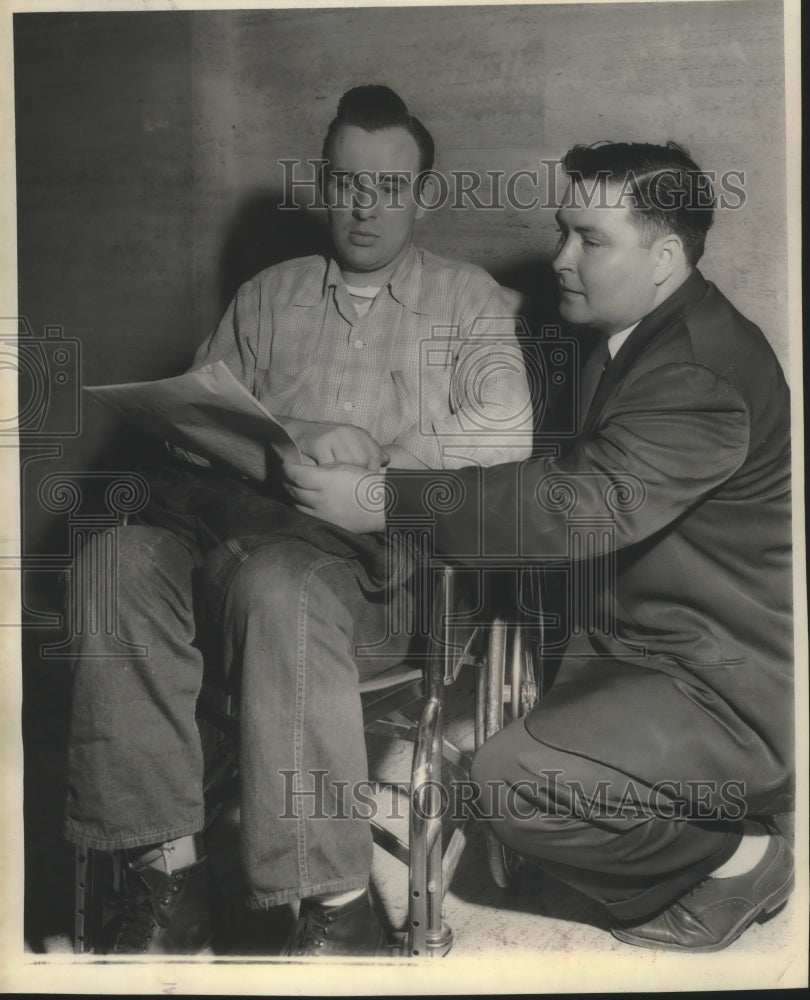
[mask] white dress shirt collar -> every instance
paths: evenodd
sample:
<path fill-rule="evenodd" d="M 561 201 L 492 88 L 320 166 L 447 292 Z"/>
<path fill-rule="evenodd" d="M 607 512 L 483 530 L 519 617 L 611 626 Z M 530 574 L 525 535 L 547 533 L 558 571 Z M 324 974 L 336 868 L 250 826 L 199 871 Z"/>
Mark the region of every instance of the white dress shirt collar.
<path fill-rule="evenodd" d="M 632 332 L 638 326 L 638 322 L 631 326 L 610 336 L 607 342 L 608 349 L 611 355 L 611 359 L 615 358 L 619 350 Z"/>

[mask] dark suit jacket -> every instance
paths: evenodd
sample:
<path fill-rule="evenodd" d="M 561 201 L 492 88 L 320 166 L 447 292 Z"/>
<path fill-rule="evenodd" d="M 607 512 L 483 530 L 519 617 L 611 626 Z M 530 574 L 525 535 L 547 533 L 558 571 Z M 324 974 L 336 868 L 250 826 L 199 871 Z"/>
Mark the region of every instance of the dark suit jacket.
<path fill-rule="evenodd" d="M 528 728 L 539 740 L 610 764 L 645 781 L 678 781 L 684 799 L 723 808 L 731 781 L 752 813 L 788 808 L 793 753 L 789 397 L 782 371 L 762 332 L 735 310 L 717 289 L 695 270 L 681 287 L 638 325 L 609 367 L 590 408 L 579 440 L 565 457 L 441 474 L 388 473 L 398 497 L 388 519 L 430 518 L 438 553 L 470 563 L 508 558 L 575 563 L 589 558 L 581 540 L 589 535 L 608 553 L 595 572 L 597 612 L 616 624 L 592 638 L 593 658 L 564 661 L 553 688 L 527 719 Z M 687 782 L 709 782 L 698 794 Z M 435 492 L 438 478 L 444 481 L 446 496 Z"/>

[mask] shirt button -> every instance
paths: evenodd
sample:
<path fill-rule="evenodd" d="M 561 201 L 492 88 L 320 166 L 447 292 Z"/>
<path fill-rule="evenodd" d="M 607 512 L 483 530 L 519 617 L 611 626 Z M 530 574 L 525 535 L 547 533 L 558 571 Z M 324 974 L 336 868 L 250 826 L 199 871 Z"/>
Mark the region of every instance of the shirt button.
<path fill-rule="evenodd" d="M 347 411 L 352 411 L 354 408 L 354 403 L 352 402 L 347 401 L 342 404 L 344 410 Z"/>
<path fill-rule="evenodd" d="M 356 348 L 362 348 L 366 345 L 365 344 L 362 340 L 358 339 L 354 342 L 355 349 Z"/>

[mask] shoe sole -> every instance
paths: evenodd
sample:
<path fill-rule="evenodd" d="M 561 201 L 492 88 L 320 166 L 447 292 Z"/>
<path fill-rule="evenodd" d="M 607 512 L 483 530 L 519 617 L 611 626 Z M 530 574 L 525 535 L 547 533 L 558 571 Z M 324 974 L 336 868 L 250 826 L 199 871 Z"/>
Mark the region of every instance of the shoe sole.
<path fill-rule="evenodd" d="M 719 942 L 709 945 L 693 947 L 635 938 L 618 929 L 612 929 L 611 933 L 616 939 L 634 946 L 663 951 L 674 951 L 690 953 L 710 953 L 722 950 L 729 946 L 749 927 L 754 923 L 765 923 L 784 908 L 793 890 L 796 876 L 792 872 L 787 881 L 767 898 L 742 917 Z"/>

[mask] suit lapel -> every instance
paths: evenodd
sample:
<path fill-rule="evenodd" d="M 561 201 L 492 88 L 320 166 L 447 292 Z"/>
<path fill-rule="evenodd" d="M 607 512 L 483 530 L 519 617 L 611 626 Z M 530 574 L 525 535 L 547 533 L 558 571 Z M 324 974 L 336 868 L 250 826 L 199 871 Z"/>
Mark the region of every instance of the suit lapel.
<path fill-rule="evenodd" d="M 641 355 L 658 335 L 687 313 L 704 295 L 708 287 L 707 282 L 696 268 L 683 284 L 657 308 L 643 319 L 621 347 L 617 355 L 608 366 L 593 398 L 581 430 L 580 438 L 589 435 L 606 403 Z"/>

